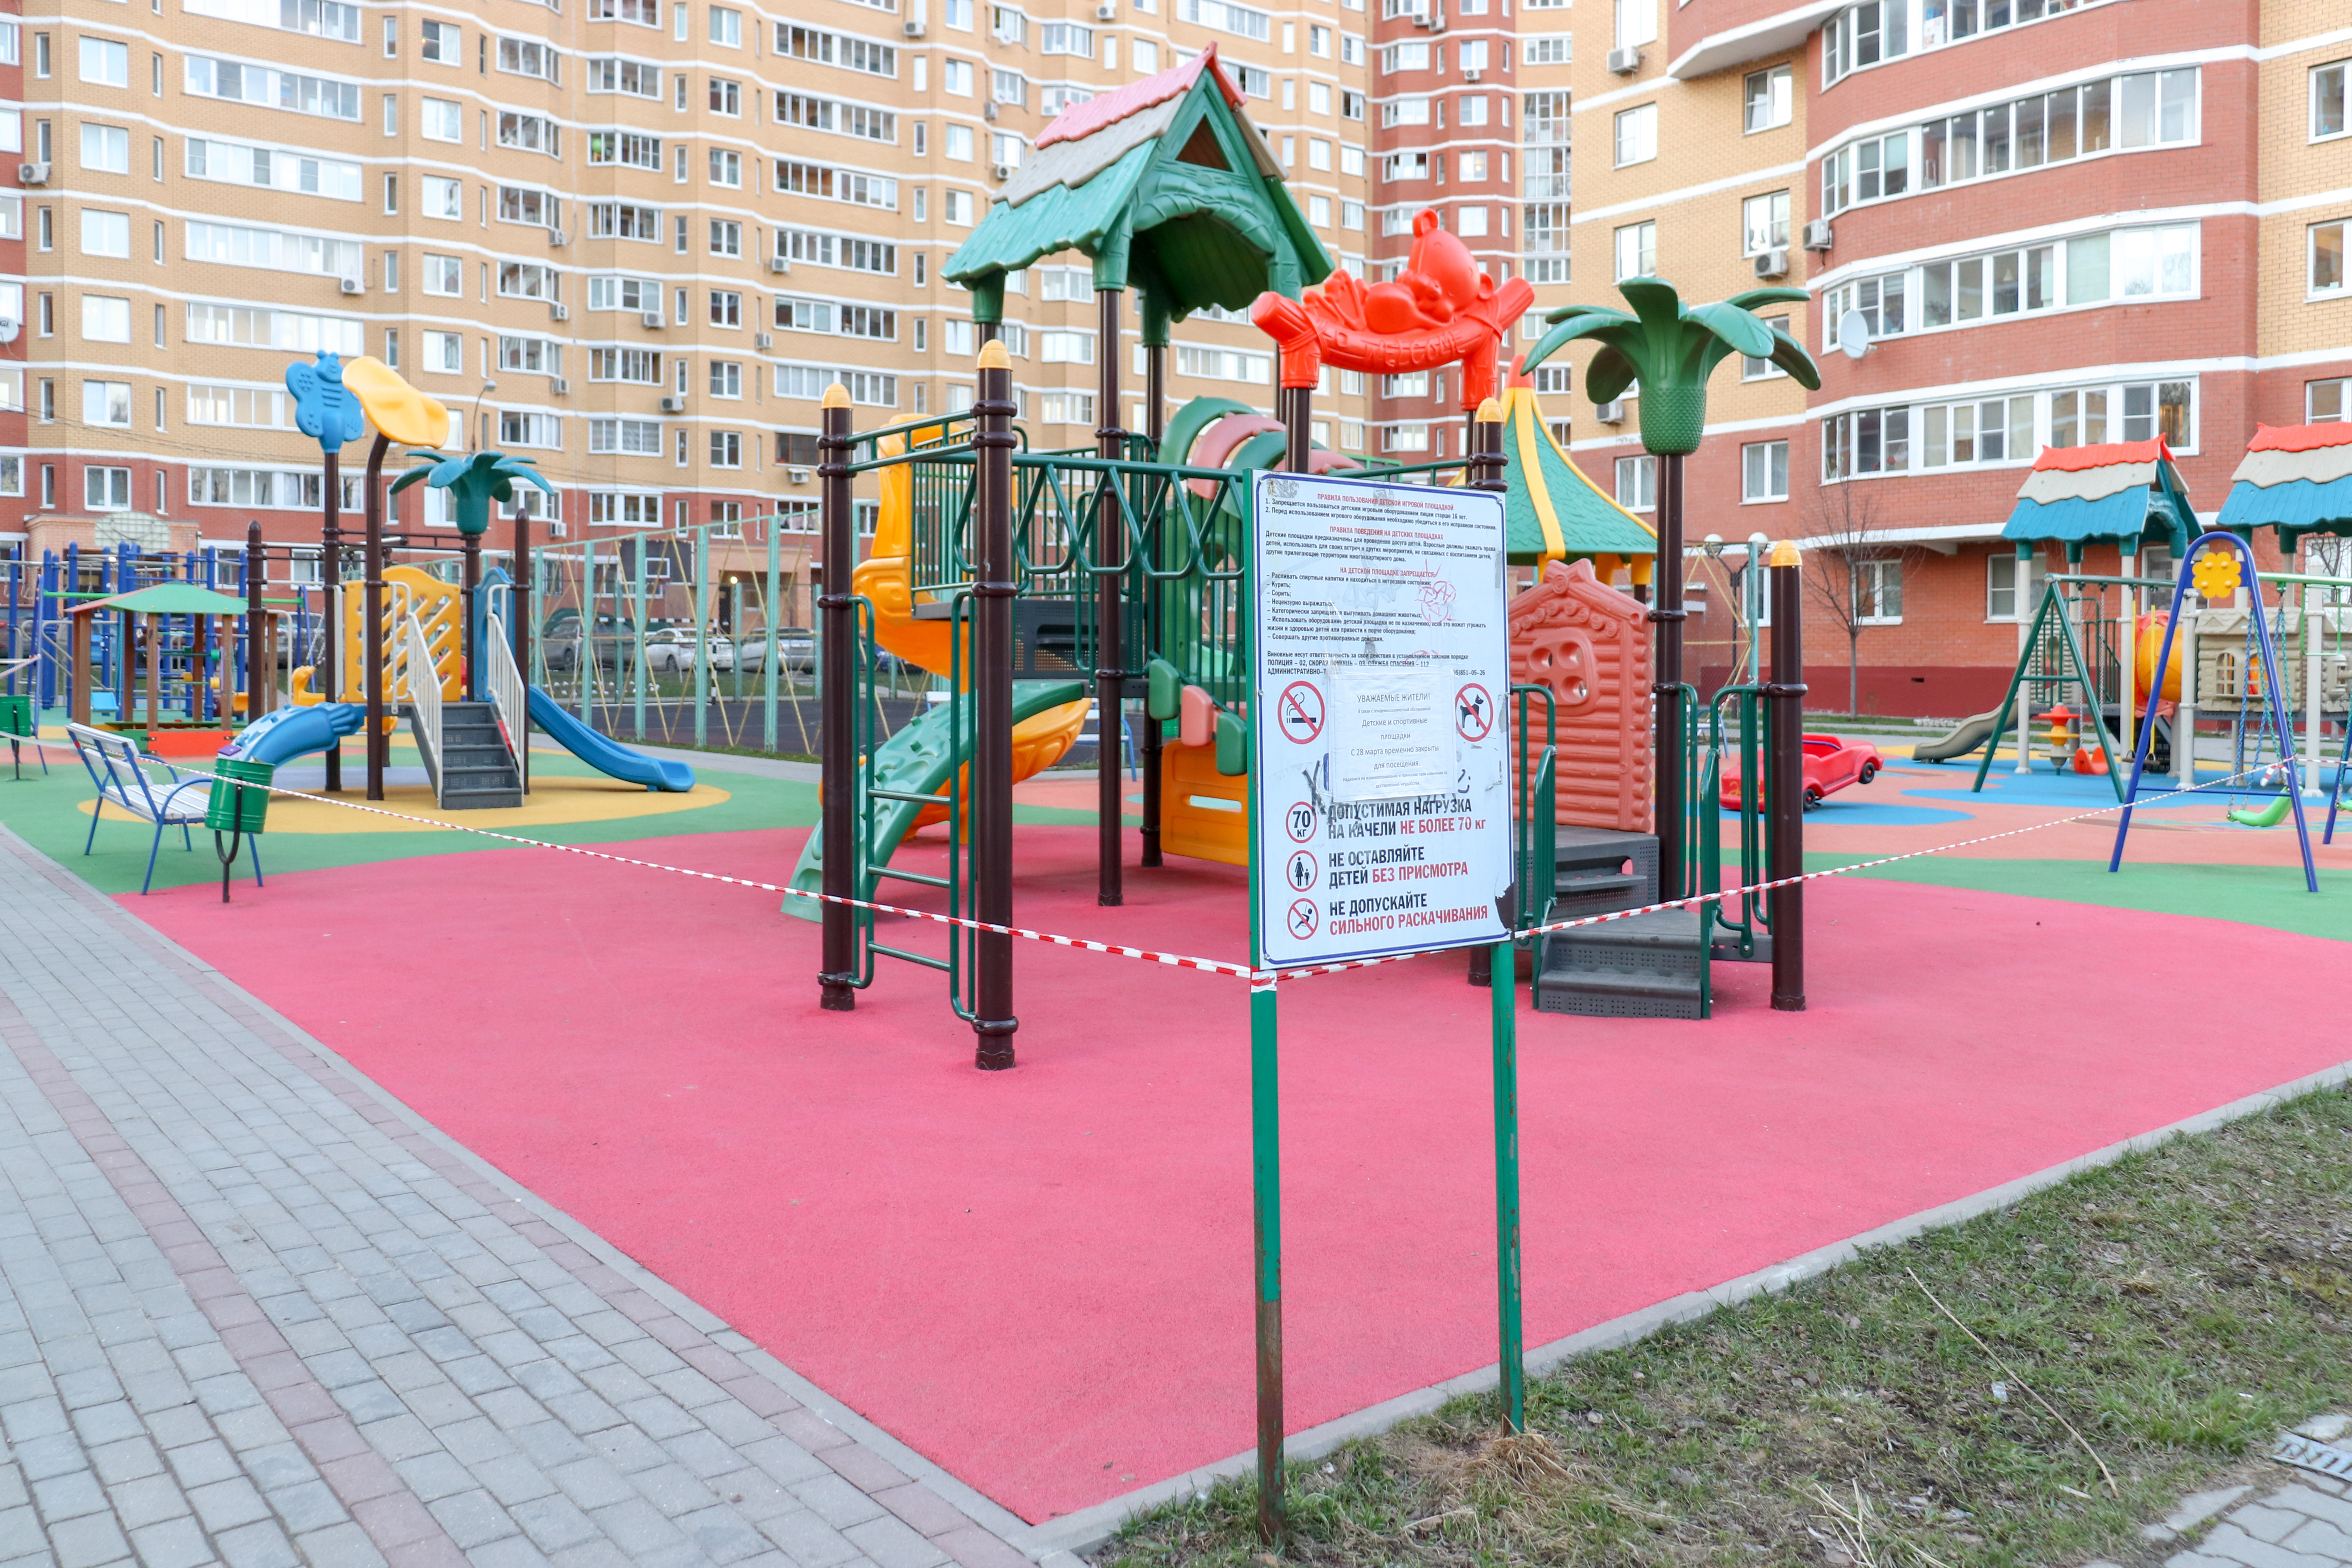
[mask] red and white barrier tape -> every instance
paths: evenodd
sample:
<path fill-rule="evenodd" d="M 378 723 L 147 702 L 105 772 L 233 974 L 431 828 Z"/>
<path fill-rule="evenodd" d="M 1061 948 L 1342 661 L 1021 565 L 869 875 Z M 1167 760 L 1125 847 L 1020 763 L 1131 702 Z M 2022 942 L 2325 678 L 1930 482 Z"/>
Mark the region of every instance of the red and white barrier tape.
<path fill-rule="evenodd" d="M 175 767 L 177 777 L 230 784 L 424 826 L 625 865 L 967 929 L 1080 951 L 1118 956 L 1250 980 L 1254 986 L 1378 966 L 1424 955 L 1417 952 L 1264 971 L 1244 964 L 1160 952 L 792 888 L 766 881 L 698 870 L 394 811 L 377 805 Z M 1649 905 L 1543 924 L 1514 934 L 1520 937 L 1539 936 L 1672 910 L 1691 909 L 1752 892 L 1758 893 L 1990 843 L 2149 803 L 2145 797 L 1933 847 Z M 0 739 L 67 752 L 73 747 L 0 731 Z M 2194 787 L 2200 792 L 2233 783 L 2261 769 L 2252 768 Z"/>

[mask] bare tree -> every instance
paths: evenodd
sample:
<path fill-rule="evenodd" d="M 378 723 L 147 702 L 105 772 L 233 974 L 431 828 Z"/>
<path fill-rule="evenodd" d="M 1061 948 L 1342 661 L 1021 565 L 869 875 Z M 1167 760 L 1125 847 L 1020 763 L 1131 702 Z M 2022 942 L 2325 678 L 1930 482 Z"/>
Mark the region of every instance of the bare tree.
<path fill-rule="evenodd" d="M 1815 488 L 1805 508 L 1806 532 L 1802 579 L 1807 598 L 1838 625 L 1849 644 L 1849 714 L 1859 713 L 1859 642 L 1873 626 L 1899 616 L 1902 578 L 1925 552 L 1889 537 L 1892 531 L 1880 522 L 1874 488 L 1848 482 Z"/>

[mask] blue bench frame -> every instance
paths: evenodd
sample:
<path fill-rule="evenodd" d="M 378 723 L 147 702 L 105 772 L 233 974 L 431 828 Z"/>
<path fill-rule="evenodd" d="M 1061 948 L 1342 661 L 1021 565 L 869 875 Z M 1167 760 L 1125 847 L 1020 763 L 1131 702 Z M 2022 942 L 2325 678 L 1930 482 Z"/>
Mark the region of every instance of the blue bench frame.
<path fill-rule="evenodd" d="M 141 894 L 149 893 L 163 833 L 169 825 L 183 827 L 184 846 L 193 853 L 192 826 L 205 820 L 212 780 L 205 778 L 184 778 L 170 763 L 146 755 L 130 737 L 69 723 L 68 732 L 98 792 L 84 855 L 91 854 L 97 826 L 106 805 L 111 804 L 155 827 Z M 247 835 L 246 840 L 254 856 L 255 886 L 264 886 L 257 851 L 257 836 Z M 147 763 L 161 767 L 169 777 L 156 780 L 145 771 Z"/>

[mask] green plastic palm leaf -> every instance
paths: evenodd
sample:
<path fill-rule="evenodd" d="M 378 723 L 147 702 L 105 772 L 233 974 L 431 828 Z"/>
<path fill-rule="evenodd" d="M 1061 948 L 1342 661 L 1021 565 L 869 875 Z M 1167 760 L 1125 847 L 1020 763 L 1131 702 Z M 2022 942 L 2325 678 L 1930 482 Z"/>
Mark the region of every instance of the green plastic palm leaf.
<path fill-rule="evenodd" d="M 1732 353 L 1771 361 L 1810 391 L 1820 387 L 1819 368 L 1801 344 L 1751 313 L 1758 305 L 1805 302 L 1805 289 L 1769 289 L 1746 291 L 1724 301 L 1685 307 L 1671 284 L 1655 278 L 1632 278 L 1617 285 L 1634 313 L 1598 306 L 1572 305 L 1548 314 L 1550 329 L 1523 358 L 1520 370 L 1529 373 L 1570 342 L 1590 339 L 1600 345 L 1586 373 L 1586 394 L 1596 402 L 1612 402 L 1638 381 L 1644 449 L 1655 455 L 1685 454 L 1696 451 L 1705 425 L 1706 384 L 1714 368 Z"/>
<path fill-rule="evenodd" d="M 534 459 L 512 456 L 493 450 L 447 457 L 428 449 L 411 452 L 419 464 L 399 476 L 391 486 L 394 494 L 421 481 L 449 492 L 455 524 L 466 536 L 479 537 L 488 531 L 492 504 L 511 502 L 516 480 L 526 480 L 551 496 L 554 488 L 537 471 Z"/>

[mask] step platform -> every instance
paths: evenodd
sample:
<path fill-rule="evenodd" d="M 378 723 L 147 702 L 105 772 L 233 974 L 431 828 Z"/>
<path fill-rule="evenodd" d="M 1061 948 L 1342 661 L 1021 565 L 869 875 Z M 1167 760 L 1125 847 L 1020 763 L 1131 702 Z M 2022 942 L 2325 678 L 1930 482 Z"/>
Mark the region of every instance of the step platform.
<path fill-rule="evenodd" d="M 1537 1011 L 1588 1016 L 1705 1019 L 1710 1010 L 1710 956 L 1706 949 L 1700 911 L 1671 909 L 1546 936 L 1535 974 L 1534 994 Z"/>

